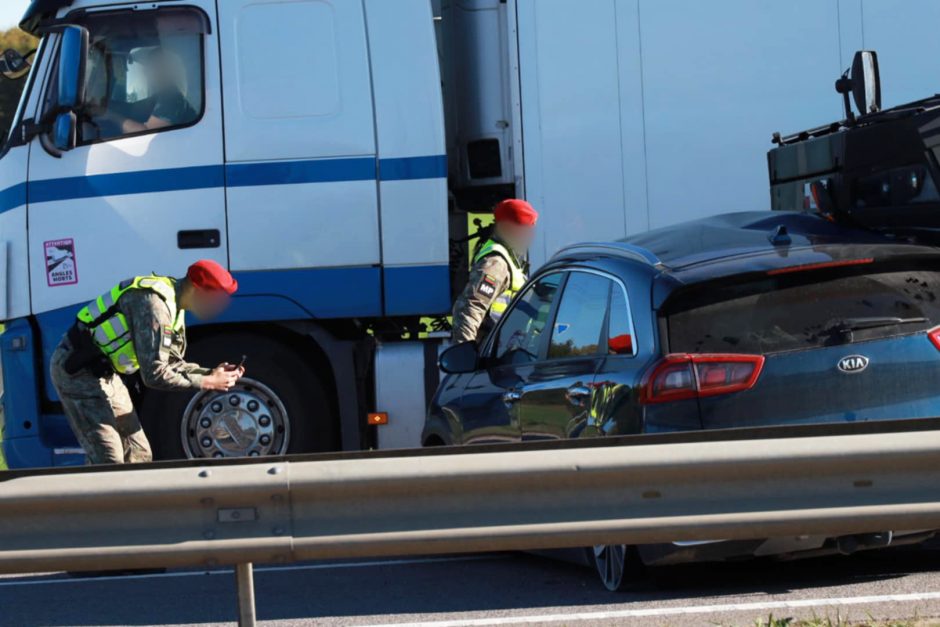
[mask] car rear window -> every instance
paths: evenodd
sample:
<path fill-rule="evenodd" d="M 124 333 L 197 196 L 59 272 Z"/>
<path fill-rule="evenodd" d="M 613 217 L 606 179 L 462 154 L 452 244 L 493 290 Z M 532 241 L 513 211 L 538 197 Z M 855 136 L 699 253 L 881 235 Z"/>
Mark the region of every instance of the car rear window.
<path fill-rule="evenodd" d="M 813 271 L 794 273 L 799 276 L 768 277 L 751 283 L 692 290 L 665 308 L 670 352 L 745 353 L 760 354 L 846 344 L 924 331 L 940 323 L 940 271 L 918 269 L 914 270 L 833 276 Z"/>

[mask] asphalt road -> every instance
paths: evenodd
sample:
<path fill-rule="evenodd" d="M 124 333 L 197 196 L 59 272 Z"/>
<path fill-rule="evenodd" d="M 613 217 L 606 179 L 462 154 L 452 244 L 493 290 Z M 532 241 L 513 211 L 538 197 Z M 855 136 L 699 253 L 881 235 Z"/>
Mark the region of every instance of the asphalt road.
<path fill-rule="evenodd" d="M 883 619 L 918 619 L 920 624 L 940 623 L 940 549 L 898 550 L 786 563 L 758 562 L 688 567 L 669 570 L 628 593 L 612 594 L 602 588 L 592 571 L 552 559 L 526 554 L 505 554 L 306 564 L 283 567 L 257 567 L 255 577 L 259 623 L 276 626 L 419 624 L 435 626 L 538 624 L 563 625 L 621 624 L 652 625 L 754 625 L 757 618 L 781 617 L 847 619 L 861 624 Z M 73 579 L 60 574 L 0 578 L 0 626 L 172 625 L 231 625 L 235 618 L 234 578 L 231 571 L 173 571 L 159 575 Z"/>

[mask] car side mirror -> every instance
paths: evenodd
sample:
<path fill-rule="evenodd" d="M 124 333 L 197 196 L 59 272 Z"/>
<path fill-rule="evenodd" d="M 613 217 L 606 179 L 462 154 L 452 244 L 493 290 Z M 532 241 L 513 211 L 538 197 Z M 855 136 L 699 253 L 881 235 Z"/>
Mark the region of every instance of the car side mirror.
<path fill-rule="evenodd" d="M 442 371 L 448 374 L 457 374 L 470 373 L 477 370 L 480 360 L 479 351 L 476 343 L 471 341 L 458 344 L 449 348 L 442 353 L 439 359 L 439 366 Z"/>
<path fill-rule="evenodd" d="M 877 112 L 881 110 L 881 97 L 880 78 L 876 51 L 862 51 L 855 52 L 851 72 L 852 92 L 856 107 L 861 115 Z"/>
<path fill-rule="evenodd" d="M 57 104 L 60 110 L 73 110 L 80 106 L 84 99 L 85 85 L 85 66 L 88 50 L 88 31 L 84 28 L 72 25 L 68 25 L 62 28 L 62 40 L 59 52 L 58 67 L 58 85 Z"/>

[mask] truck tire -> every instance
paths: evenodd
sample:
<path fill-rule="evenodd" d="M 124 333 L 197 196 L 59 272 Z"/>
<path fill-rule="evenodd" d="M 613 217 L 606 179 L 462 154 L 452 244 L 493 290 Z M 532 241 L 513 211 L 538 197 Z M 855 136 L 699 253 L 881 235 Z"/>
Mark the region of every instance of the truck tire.
<path fill-rule="evenodd" d="M 193 458 L 274 455 L 330 451 L 336 450 L 338 429 L 335 410 L 322 379 L 293 349 L 283 343 L 246 333 L 216 335 L 194 344 L 188 352 L 187 359 L 211 368 L 223 362 L 237 363 L 243 354 L 247 356 L 245 377 L 230 392 L 168 392 L 148 390 L 141 406 L 141 420 L 154 452 L 154 459 L 163 460 Z"/>

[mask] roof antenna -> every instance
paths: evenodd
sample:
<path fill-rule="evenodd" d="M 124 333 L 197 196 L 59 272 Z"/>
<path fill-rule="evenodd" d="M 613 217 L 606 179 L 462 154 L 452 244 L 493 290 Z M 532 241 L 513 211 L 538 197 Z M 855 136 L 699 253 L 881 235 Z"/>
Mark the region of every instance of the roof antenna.
<path fill-rule="evenodd" d="M 768 237 L 768 239 L 773 246 L 788 246 L 792 244 L 792 240 L 785 225 L 780 224 L 774 230 Z"/>

